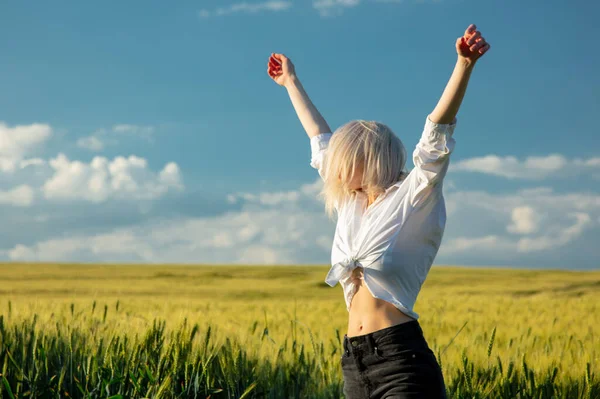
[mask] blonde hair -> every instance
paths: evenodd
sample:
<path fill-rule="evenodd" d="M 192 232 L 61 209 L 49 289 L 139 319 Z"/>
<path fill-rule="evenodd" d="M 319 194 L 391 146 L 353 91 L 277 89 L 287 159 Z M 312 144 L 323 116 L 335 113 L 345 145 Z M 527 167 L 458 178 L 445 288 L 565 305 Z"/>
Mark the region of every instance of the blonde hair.
<path fill-rule="evenodd" d="M 358 168 L 363 167 L 362 191 L 370 197 L 374 197 L 382 194 L 392 185 L 406 177 L 405 165 L 407 156 L 404 145 L 388 126 L 374 121 L 354 120 L 338 128 L 330 139 L 324 161 L 324 184 L 319 196 L 324 199 L 326 212 L 329 217 L 333 218 L 335 208 L 356 193 L 349 186 Z"/>

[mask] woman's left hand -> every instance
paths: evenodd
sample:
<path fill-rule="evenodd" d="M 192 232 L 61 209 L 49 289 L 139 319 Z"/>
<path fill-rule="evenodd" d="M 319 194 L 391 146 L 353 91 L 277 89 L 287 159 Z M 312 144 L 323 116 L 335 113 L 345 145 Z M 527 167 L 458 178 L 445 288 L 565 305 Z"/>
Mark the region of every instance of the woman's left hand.
<path fill-rule="evenodd" d="M 472 63 L 476 61 L 489 50 L 490 46 L 481 35 L 481 31 L 478 31 L 475 24 L 471 24 L 466 30 L 463 36 L 457 39 L 456 44 L 456 48 L 458 56 Z"/>

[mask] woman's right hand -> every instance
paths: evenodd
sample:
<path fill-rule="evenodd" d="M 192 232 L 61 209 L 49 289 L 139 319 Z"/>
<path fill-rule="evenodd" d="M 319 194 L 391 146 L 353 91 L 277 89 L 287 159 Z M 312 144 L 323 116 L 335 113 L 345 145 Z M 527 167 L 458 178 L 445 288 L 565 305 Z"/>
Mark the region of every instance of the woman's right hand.
<path fill-rule="evenodd" d="M 269 59 L 268 66 L 268 73 L 271 78 L 278 84 L 282 86 L 286 86 L 288 84 L 294 79 L 296 78 L 295 69 L 293 63 L 285 55 L 281 54 L 272 53 Z"/>

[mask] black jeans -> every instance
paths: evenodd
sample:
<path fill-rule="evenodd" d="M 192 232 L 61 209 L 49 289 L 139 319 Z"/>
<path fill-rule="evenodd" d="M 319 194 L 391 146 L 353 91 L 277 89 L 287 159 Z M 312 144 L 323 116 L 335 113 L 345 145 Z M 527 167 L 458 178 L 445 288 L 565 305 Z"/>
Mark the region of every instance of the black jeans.
<path fill-rule="evenodd" d="M 343 352 L 341 361 L 344 380 L 343 393 L 347 399 L 394 399 L 417 398 L 434 399 L 447 397 L 442 372 L 434 353 L 429 347 L 424 337 L 422 329 L 417 320 L 413 320 L 373 332 L 369 334 L 352 337 L 344 335 Z"/>

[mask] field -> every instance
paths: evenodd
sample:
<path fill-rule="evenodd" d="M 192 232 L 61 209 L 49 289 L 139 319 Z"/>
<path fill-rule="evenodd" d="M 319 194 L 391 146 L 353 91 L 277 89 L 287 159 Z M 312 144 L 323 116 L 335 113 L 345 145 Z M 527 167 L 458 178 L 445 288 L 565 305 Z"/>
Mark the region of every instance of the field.
<path fill-rule="evenodd" d="M 199 266 L 0 264 L 0 397 L 70 397 L 327 398 L 341 398 L 340 340 L 346 331 L 347 315 L 340 287 L 331 288 L 323 283 L 328 268 L 320 266 L 251 267 L 247 266 Z M 427 340 L 441 364 L 450 398 L 551 398 L 600 398 L 600 272 L 474 268 L 433 266 L 414 307 Z"/>

